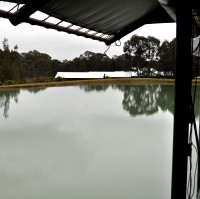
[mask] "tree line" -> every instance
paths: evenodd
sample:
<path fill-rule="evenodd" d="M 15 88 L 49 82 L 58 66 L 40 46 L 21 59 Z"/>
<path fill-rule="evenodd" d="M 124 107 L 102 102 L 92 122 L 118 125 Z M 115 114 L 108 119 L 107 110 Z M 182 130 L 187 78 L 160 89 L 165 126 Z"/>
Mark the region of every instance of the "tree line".
<path fill-rule="evenodd" d="M 67 60 L 60 61 L 56 59 L 52 59 L 49 55 L 35 50 L 24 53 L 19 53 L 17 44 L 13 50 L 10 49 L 8 39 L 5 38 L 2 42 L 3 47 L 0 51 L 0 84 L 11 81 L 22 83 L 30 79 L 39 78 L 54 78 L 57 72 L 76 72 L 99 71 L 133 71 L 140 77 L 151 77 L 160 76 L 173 78 L 175 74 L 176 56 L 176 37 L 171 41 L 166 40 L 163 42 L 156 38 L 151 36 L 146 37 L 135 35 L 133 35 L 130 39 L 124 43 L 123 50 L 124 54 L 110 58 L 104 53 L 98 53 L 87 51 L 72 60 Z"/>

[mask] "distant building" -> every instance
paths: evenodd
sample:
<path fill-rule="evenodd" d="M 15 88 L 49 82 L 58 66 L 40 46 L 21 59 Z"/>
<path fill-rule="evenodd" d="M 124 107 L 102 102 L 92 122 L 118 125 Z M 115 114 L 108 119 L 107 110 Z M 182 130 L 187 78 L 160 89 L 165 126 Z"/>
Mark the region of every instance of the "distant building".
<path fill-rule="evenodd" d="M 136 76 L 134 72 L 128 71 L 130 72 L 120 71 L 116 71 L 114 72 L 57 72 L 55 78 L 60 77 L 68 79 L 100 79 L 109 77 L 116 78 L 129 78 L 133 76 Z"/>

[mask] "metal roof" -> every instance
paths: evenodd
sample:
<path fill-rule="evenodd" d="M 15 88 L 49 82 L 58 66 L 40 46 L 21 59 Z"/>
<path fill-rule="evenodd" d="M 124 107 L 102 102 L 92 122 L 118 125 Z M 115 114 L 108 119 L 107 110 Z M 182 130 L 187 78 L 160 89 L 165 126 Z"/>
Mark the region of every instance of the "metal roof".
<path fill-rule="evenodd" d="M 131 78 L 132 76 L 136 76 L 136 73 L 131 71 L 111 71 L 113 72 L 107 71 L 100 71 L 96 72 L 94 71 L 91 71 L 87 72 L 57 72 L 55 78 L 62 77 L 60 78 L 75 79 L 102 79 L 107 77 L 118 78 Z"/>
<path fill-rule="evenodd" d="M 108 0 L 72 0 L 42 0 L 38 1 L 30 0 L 13 0 L 9 1 L 1 1 L 12 3 L 13 7 L 9 10 L 0 9 L 0 17 L 8 18 L 13 25 L 17 25 L 22 22 L 26 22 L 31 24 L 53 29 L 101 41 L 105 42 L 108 45 L 120 39 L 124 36 L 143 25 L 153 23 L 162 23 L 175 22 L 175 14 L 173 10 L 173 1 L 165 0 Z M 47 15 L 43 19 L 38 19 L 34 14 L 37 10 Z M 50 18 L 55 18 L 58 20 L 56 23 L 51 21 Z"/>

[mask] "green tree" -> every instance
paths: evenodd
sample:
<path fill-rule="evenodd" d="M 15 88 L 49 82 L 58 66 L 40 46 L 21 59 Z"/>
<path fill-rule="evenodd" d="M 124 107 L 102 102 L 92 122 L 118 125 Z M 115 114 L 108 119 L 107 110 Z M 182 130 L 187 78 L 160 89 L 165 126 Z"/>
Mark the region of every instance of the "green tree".
<path fill-rule="evenodd" d="M 80 55 L 79 59 L 80 63 L 79 63 L 81 67 L 85 69 L 87 71 L 107 71 L 111 70 L 110 65 L 111 61 L 109 57 L 105 54 L 99 53 L 95 53 L 90 51 L 86 51 L 84 54 Z"/>
<path fill-rule="evenodd" d="M 151 66 L 150 62 L 153 61 L 158 60 L 158 49 L 160 44 L 160 40 L 155 38 L 156 37 L 149 36 L 146 38 L 142 36 L 139 36 L 135 34 L 130 39 L 124 43 L 124 45 L 123 49 L 125 54 L 132 57 L 132 61 L 134 65 L 133 67 L 139 76 L 141 75 L 150 76 L 151 74 Z"/>
<path fill-rule="evenodd" d="M 6 51 L 10 51 L 9 47 L 8 40 L 9 39 L 5 38 L 4 39 L 2 42 L 3 46 L 3 50 Z"/>
<path fill-rule="evenodd" d="M 147 38 L 143 37 L 137 35 L 133 35 L 130 39 L 131 40 L 126 41 L 124 44 L 123 50 L 125 54 L 126 54 L 137 59 L 138 63 L 139 66 L 140 64 L 140 62 L 145 60 L 144 57 L 145 46 L 144 45 L 146 39 Z"/>
<path fill-rule="evenodd" d="M 174 77 L 175 73 L 176 63 L 176 40 L 175 38 L 170 42 L 166 40 L 165 40 L 159 48 L 158 52 L 159 60 L 159 64 L 157 70 L 161 72 L 164 72 L 164 76 L 169 76 Z"/>
<path fill-rule="evenodd" d="M 30 51 L 27 53 L 23 53 L 23 69 L 24 67 L 26 77 L 48 77 L 53 75 L 52 73 L 51 62 L 51 58 L 48 54 L 37 52 L 39 51 L 33 50 L 35 51 Z"/>
<path fill-rule="evenodd" d="M 127 54 L 123 54 L 118 56 L 113 56 L 111 60 L 111 66 L 114 72 L 115 71 L 131 71 L 133 70 L 132 67 L 133 66 L 131 61 L 130 56 L 126 55 Z"/>

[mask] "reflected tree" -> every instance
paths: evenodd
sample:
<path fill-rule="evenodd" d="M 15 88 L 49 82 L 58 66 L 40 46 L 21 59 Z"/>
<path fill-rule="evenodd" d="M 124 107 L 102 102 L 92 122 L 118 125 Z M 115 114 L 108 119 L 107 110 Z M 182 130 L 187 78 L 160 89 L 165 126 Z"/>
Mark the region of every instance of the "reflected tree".
<path fill-rule="evenodd" d="M 173 115 L 174 113 L 174 85 L 161 85 L 161 89 L 159 94 L 159 98 L 157 99 L 157 103 L 159 107 L 160 107 L 162 111 L 168 111 L 172 113 Z"/>
<path fill-rule="evenodd" d="M 123 96 L 122 105 L 124 110 L 128 112 L 133 117 L 141 115 L 150 115 L 156 113 L 160 109 L 163 111 L 168 111 L 174 115 L 174 85 L 159 85 L 152 84 L 154 85 L 90 85 L 80 86 L 80 89 L 84 90 L 86 93 L 93 92 L 104 92 L 110 87 L 113 89 L 123 91 Z M 8 119 L 9 113 L 8 115 L 11 99 L 13 99 L 15 103 L 18 103 L 18 97 L 21 91 L 16 89 L 17 90 L 12 90 L 0 91 L 0 106 L 3 110 L 3 116 Z M 199 120 L 200 116 L 200 86 L 197 86 L 196 90 L 195 111 L 196 119 Z M 25 90 L 31 93 L 35 94 L 39 92 L 43 91 L 47 88 L 26 88 Z M 192 92 L 194 95 L 194 86 Z"/>
<path fill-rule="evenodd" d="M 97 91 L 98 92 L 105 91 L 111 86 L 109 85 L 86 85 L 84 86 L 80 86 L 80 89 L 84 90 L 86 92 L 90 92 Z"/>
<path fill-rule="evenodd" d="M 9 115 L 8 110 L 9 112 L 10 100 L 13 99 L 14 99 L 15 103 L 18 103 L 18 95 L 20 94 L 20 90 L 9 90 L 5 91 L 0 91 L 0 108 L 3 108 L 3 116 L 6 118 L 8 118 Z"/>
<path fill-rule="evenodd" d="M 16 102 L 14 103 L 18 103 L 19 99 L 18 98 L 20 93 L 20 89 L 16 89 L 14 90 L 10 90 L 0 91 L 0 108 L 3 109 L 3 116 L 6 118 L 8 118 L 9 114 L 9 110 L 11 99 L 12 99 Z M 27 90 L 28 92 L 36 94 L 37 93 L 45 90 L 47 88 L 27 88 L 22 90 Z"/>
<path fill-rule="evenodd" d="M 121 87 L 120 90 L 123 90 L 124 94 L 124 98 L 122 102 L 123 108 L 124 110 L 128 111 L 131 116 L 146 115 L 150 115 L 156 113 L 158 110 L 158 106 L 157 101 L 159 97 L 159 94 L 161 89 L 160 85 L 133 85 L 135 86 L 128 85 L 130 86 Z"/>
<path fill-rule="evenodd" d="M 36 94 L 36 93 L 46 90 L 48 88 L 25 88 L 27 89 L 22 89 L 27 91 L 28 91 L 28 92 Z"/>
<path fill-rule="evenodd" d="M 131 116 L 146 115 L 150 115 L 156 113 L 159 109 L 159 108 L 163 111 L 168 111 L 172 113 L 173 115 L 174 103 L 174 86 L 166 85 L 139 85 L 137 86 L 128 86 L 124 91 L 124 98 L 122 103 L 124 110 L 128 111 L 129 112 Z"/>
<path fill-rule="evenodd" d="M 155 85 L 112 85 L 112 89 L 117 89 L 123 92 L 124 93 L 124 97 L 122 103 L 123 108 L 126 112 L 127 110 L 131 116 L 136 117 L 134 116 L 145 115 L 150 115 L 156 113 L 160 109 L 163 111 L 168 111 L 173 114 L 174 112 L 174 86 L 172 85 L 157 85 L 153 84 Z M 85 92 L 89 92 L 98 91 L 96 92 L 105 91 L 109 88 L 109 85 L 96 85 L 90 86 L 92 85 L 88 86 L 81 86 L 80 88 L 84 90 Z M 200 109 L 200 105 L 199 103 L 199 107 Z"/>

